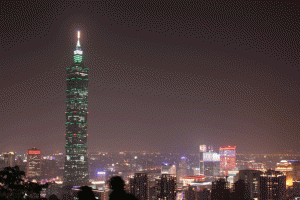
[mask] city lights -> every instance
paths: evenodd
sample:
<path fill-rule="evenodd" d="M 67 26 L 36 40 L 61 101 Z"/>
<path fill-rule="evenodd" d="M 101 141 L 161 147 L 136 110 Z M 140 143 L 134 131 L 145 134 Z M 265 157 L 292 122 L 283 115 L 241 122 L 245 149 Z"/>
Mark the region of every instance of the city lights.
<path fill-rule="evenodd" d="M 57 1 L 53 3 L 38 1 L 1 1 L 1 62 L 0 179 L 0 198 L 8 200 L 68 199 L 77 200 L 85 199 L 191 200 L 267 199 L 290 200 L 300 198 L 300 160 L 299 137 L 300 111 L 299 50 L 300 42 L 298 1 L 264 1 L 147 1 L 113 2 L 91 1 Z"/>

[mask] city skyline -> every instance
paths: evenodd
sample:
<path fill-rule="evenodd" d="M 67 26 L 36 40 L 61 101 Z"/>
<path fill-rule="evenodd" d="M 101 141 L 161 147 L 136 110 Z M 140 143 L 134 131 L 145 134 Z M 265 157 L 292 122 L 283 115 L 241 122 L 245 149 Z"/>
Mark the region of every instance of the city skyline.
<path fill-rule="evenodd" d="M 119 2 L 108 4 L 97 2 L 65 2 L 55 5 L 44 2 L 8 2 L 0 3 L 6 8 L 2 22 L 4 27 L 1 31 L 1 107 L 3 119 L 0 125 L 0 151 L 12 151 L 23 152 L 34 146 L 46 154 L 59 150 L 64 153 L 65 139 L 65 114 L 66 68 L 72 64 L 72 52 L 76 42 L 76 31 L 83 32 L 81 43 L 85 50 L 83 61 L 89 68 L 89 126 L 87 130 L 89 151 L 151 151 L 189 153 L 198 151 L 200 144 L 212 145 L 217 149 L 221 146 L 237 146 L 237 152 L 268 153 L 279 153 L 285 150 L 299 151 L 298 139 L 300 118 L 299 113 L 299 53 L 297 49 L 300 39 L 296 33 L 299 29 L 299 5 L 289 2 L 258 2 L 250 1 L 237 4 L 233 2 L 204 2 L 174 3 L 170 6 L 166 3 L 143 3 L 132 1 L 132 5 Z M 13 9 L 18 9 L 20 16 L 13 15 Z M 227 20 L 219 19 L 221 15 L 226 16 Z M 144 9 L 136 9 L 138 5 Z M 34 10 L 34 6 L 40 9 Z"/>

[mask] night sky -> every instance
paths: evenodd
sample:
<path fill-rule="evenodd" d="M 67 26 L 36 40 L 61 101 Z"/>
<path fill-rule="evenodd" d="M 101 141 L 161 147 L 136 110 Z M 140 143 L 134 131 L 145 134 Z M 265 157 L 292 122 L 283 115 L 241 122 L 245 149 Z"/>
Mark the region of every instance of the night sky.
<path fill-rule="evenodd" d="M 300 42 L 300 5 L 289 1 L 242 1 L 238 3 L 227 1 L 160 2 L 150 1 L 107 1 L 103 2 L 49 1 L 1 1 L 1 19 L 0 35 L 1 47 L 0 70 L 1 92 L 0 151 L 14 151 L 24 154 L 26 149 L 36 147 L 46 154 L 57 151 L 64 152 L 66 112 L 66 68 L 71 66 L 73 59 L 72 55 L 77 42 L 76 33 L 80 29 L 84 65 L 89 68 L 88 143 L 89 151 L 151 151 L 186 153 L 197 153 L 200 144 L 212 145 L 216 148 L 227 145 L 237 146 L 237 153 L 282 153 L 288 150 L 299 152 L 300 112 L 299 52 Z"/>

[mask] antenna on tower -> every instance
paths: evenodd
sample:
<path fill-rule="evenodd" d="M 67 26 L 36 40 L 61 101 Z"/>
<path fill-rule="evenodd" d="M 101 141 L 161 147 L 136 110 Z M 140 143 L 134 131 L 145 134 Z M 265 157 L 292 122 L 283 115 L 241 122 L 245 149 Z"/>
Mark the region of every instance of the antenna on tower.
<path fill-rule="evenodd" d="M 80 31 L 78 31 L 77 36 L 78 37 L 77 46 L 80 47 L 80 40 L 79 42 L 80 38 Z"/>

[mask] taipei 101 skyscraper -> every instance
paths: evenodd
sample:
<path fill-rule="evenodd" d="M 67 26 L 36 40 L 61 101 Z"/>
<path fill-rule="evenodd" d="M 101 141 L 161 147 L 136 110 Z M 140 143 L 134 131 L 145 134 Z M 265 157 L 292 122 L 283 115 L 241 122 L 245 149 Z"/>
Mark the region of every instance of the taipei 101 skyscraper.
<path fill-rule="evenodd" d="M 66 82 L 67 88 L 66 92 L 67 98 L 66 104 L 67 108 L 66 115 L 66 143 L 65 147 L 66 153 L 64 169 L 64 185 L 79 186 L 88 185 L 89 183 L 88 163 L 87 156 L 87 123 L 88 89 L 87 91 L 88 83 L 88 68 L 85 67 L 82 61 L 83 51 L 81 50 L 80 39 L 80 33 L 78 30 L 78 39 L 75 51 L 74 52 L 74 61 L 70 68 L 67 68 L 67 77 Z"/>

